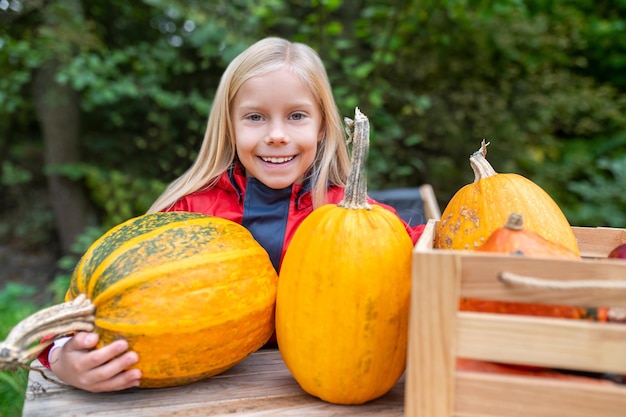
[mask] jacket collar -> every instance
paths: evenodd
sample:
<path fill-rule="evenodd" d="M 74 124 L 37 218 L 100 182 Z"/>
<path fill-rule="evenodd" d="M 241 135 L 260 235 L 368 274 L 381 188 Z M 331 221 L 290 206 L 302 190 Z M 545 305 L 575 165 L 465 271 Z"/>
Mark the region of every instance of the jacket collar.
<path fill-rule="evenodd" d="M 231 165 L 227 171 L 227 182 L 230 187 L 232 187 L 237 194 L 239 203 L 243 204 L 243 190 L 245 190 L 248 178 L 246 177 L 245 172 L 240 163 L 236 162 Z M 295 195 L 295 203 L 296 209 L 307 207 L 312 204 L 310 193 L 311 187 L 309 177 L 301 184 L 292 184 L 292 199 Z M 218 182 L 221 187 L 225 186 L 226 178 L 222 177 Z"/>

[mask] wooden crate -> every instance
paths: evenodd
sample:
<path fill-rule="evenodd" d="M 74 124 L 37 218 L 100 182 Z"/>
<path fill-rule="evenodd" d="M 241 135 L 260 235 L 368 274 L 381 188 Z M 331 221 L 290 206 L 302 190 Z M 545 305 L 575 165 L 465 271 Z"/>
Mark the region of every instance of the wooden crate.
<path fill-rule="evenodd" d="M 626 417 L 626 386 L 607 382 L 595 383 L 526 376 L 460 371 L 455 368 L 458 357 L 514 364 L 626 374 L 626 325 L 578 320 L 465 312 L 458 312 L 458 301 L 460 296 L 507 301 L 594 306 L 626 307 L 626 262 L 604 259 L 612 248 L 626 241 L 626 229 L 574 227 L 583 259 L 567 260 L 528 258 L 504 255 L 433 249 L 436 221 L 431 220 L 413 252 L 413 270 L 408 362 L 405 389 L 405 415 L 409 417 L 493 416 L 526 417 Z M 504 273 L 547 280 L 550 287 L 564 283 L 574 288 L 545 289 L 503 283 L 498 277 Z"/>

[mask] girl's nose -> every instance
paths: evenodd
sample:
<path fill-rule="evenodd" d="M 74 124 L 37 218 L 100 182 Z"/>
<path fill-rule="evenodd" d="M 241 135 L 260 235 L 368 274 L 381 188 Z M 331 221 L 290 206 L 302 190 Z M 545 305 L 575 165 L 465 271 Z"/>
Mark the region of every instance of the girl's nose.
<path fill-rule="evenodd" d="M 280 144 L 289 142 L 284 124 L 281 122 L 272 122 L 270 130 L 266 138 L 266 143 L 271 144 Z"/>

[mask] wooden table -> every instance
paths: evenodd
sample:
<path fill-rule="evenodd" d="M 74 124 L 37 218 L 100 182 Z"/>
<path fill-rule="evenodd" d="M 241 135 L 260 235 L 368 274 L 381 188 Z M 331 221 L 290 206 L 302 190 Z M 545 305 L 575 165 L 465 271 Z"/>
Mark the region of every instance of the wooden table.
<path fill-rule="evenodd" d="M 404 412 L 404 376 L 386 395 L 364 405 L 348 406 L 329 404 L 304 392 L 290 374 L 277 349 L 261 349 L 228 371 L 224 373 L 193 384 L 177 387 L 153 389 L 134 389 L 113 393 L 91 393 L 76 389 L 61 387 L 43 379 L 38 372 L 30 371 L 22 417 L 68 417 L 72 416 L 143 417 L 192 417 L 228 415 L 265 416 L 345 416 L 350 415 L 369 416 L 402 416 Z M 32 366 L 40 366 L 36 361 Z"/>

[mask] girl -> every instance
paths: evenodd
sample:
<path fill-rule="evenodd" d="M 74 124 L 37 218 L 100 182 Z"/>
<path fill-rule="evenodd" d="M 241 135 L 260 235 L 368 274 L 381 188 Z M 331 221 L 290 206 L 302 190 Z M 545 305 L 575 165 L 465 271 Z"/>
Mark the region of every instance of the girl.
<path fill-rule="evenodd" d="M 342 199 L 350 162 L 342 124 L 324 66 L 316 52 L 304 44 L 292 43 L 280 38 L 266 38 L 251 46 L 231 62 L 220 81 L 209 117 L 205 136 L 198 157 L 189 170 L 172 182 L 148 211 L 193 211 L 226 218 L 244 225 L 268 252 L 275 269 L 279 271 L 283 255 L 296 228 L 314 208 L 326 203 L 338 203 Z M 141 375 L 139 370 L 131 368 L 139 360 L 122 339 L 95 350 L 98 337 L 93 333 L 79 333 L 70 339 L 56 342 L 50 352 L 39 357 L 63 381 L 88 391 L 112 391 L 137 386 Z M 407 231 L 415 243 L 421 234 L 423 225 L 412 228 L 407 225 Z"/>

